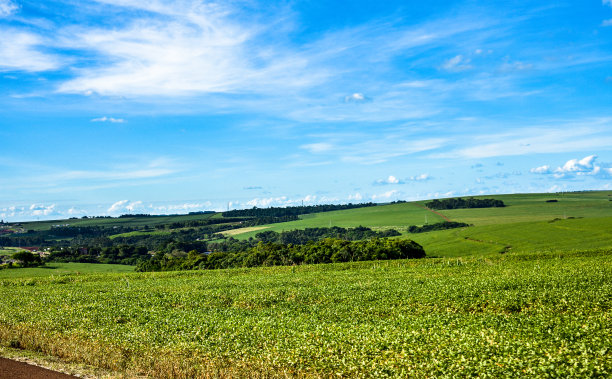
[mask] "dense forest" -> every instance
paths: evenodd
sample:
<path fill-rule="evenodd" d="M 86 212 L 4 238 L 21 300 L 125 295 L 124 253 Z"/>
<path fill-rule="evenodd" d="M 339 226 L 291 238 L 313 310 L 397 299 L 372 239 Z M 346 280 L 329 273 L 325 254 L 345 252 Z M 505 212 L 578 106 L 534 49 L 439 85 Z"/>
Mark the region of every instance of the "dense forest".
<path fill-rule="evenodd" d="M 466 199 L 460 198 L 453 198 L 438 200 L 438 199 L 425 203 L 426 206 L 431 209 L 444 210 L 451 209 L 474 208 L 502 207 L 506 207 L 503 201 L 494 199 L 476 199 L 471 197 Z"/>
<path fill-rule="evenodd" d="M 203 253 L 193 250 L 186 253 L 184 251 L 168 253 L 159 252 L 149 260 L 141 261 L 137 266 L 136 271 L 159 271 L 232 268 L 243 267 L 291 265 L 357 261 L 420 258 L 425 257 L 424 249 L 414 241 L 404 240 L 374 238 L 366 241 L 349 241 L 332 238 L 328 238 L 320 241 L 299 245 L 261 242 L 256 246 L 240 252 L 207 252 Z"/>

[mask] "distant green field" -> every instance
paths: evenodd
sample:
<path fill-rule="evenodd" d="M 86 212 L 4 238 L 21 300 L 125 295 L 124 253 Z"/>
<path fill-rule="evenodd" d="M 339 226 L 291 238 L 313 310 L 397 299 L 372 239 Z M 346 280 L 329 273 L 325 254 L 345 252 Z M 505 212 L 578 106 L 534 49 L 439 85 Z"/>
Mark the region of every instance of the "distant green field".
<path fill-rule="evenodd" d="M 422 207 L 425 202 L 404 203 L 301 216 L 302 220 L 258 227 L 258 230 L 241 233 L 237 230 L 232 231 L 232 237 L 240 239 L 246 239 L 266 230 L 278 231 L 330 226 L 353 227 L 361 225 L 375 228 L 395 228 L 404 233 L 403 238 L 413 239 L 424 246 L 428 255 L 452 257 L 472 255 L 489 255 L 510 251 L 523 251 L 552 249 L 563 250 L 612 247 L 612 191 L 598 191 L 594 192 L 553 194 L 525 194 L 480 196 L 475 198 L 493 198 L 503 200 L 507 206 L 503 208 L 492 208 L 443 210 L 438 212 L 452 220 L 472 224 L 472 227 L 415 234 L 409 234 L 405 232 L 407 226 L 439 222 L 443 220 L 440 216 Z M 545 202 L 556 198 L 557 202 Z"/>
<path fill-rule="evenodd" d="M 6 269 L 0 270 L 0 279 L 15 278 L 28 278 L 33 277 L 56 276 L 87 274 L 116 273 L 125 273 L 134 271 L 134 266 L 121 265 L 115 264 L 103 264 L 81 263 L 48 263 L 42 267 L 28 268 Z"/>
<path fill-rule="evenodd" d="M 443 221 L 443 218 L 424 208 L 419 203 L 402 203 L 396 204 L 384 205 L 346 210 L 320 213 L 304 215 L 300 216 L 300 220 L 282 223 L 272 224 L 268 225 L 265 229 L 234 235 L 235 238 L 246 239 L 253 236 L 261 231 L 268 230 L 279 232 L 286 230 L 301 229 L 316 227 L 327 227 L 332 226 L 349 227 L 366 226 L 375 229 L 405 228 L 410 225 L 423 224 L 426 220 L 430 223 L 439 222 Z"/>

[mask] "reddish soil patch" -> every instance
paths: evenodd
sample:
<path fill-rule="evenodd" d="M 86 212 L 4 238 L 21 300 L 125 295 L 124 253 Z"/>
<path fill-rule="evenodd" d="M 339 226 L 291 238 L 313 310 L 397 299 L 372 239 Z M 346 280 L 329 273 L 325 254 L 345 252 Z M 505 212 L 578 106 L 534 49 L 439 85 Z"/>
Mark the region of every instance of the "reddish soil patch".
<path fill-rule="evenodd" d="M 57 372 L 36 366 L 4 358 L 0 358 L 0 378 L 22 379 L 73 379 L 77 377 Z"/>
<path fill-rule="evenodd" d="M 445 220 L 450 222 L 451 220 L 446 216 L 441 213 L 426 207 L 421 205 L 418 205 L 424 209 L 428 210 L 438 215 L 444 219 Z"/>

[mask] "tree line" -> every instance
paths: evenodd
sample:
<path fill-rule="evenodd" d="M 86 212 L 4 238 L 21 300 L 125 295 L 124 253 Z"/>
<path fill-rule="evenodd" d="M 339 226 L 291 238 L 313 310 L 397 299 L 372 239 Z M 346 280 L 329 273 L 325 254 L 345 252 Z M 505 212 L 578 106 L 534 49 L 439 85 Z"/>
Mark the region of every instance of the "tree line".
<path fill-rule="evenodd" d="M 425 257 L 425 252 L 422 246 L 413 241 L 375 238 L 364 241 L 349 241 L 332 238 L 327 238 L 322 240 L 301 245 L 259 242 L 256 246 L 243 251 L 235 252 L 207 252 L 203 253 L 193 250 L 187 253 L 176 251 L 169 253 L 158 252 L 155 256 L 146 261 L 141 261 L 137 266 L 136 271 L 160 271 L 233 268 L 244 267 L 269 266 L 346 262 L 357 261 L 421 258 Z"/>
<path fill-rule="evenodd" d="M 471 197 L 466 199 L 460 198 L 453 198 L 438 200 L 440 199 L 435 199 L 424 204 L 431 209 L 443 210 L 448 209 L 476 208 L 501 207 L 505 207 L 503 201 L 495 199 L 476 199 Z"/>
<path fill-rule="evenodd" d="M 455 228 L 468 227 L 472 225 L 460 222 L 444 221 L 439 223 L 430 224 L 426 224 L 422 226 L 418 226 L 414 225 L 408 227 L 408 233 L 420 233 L 438 230 L 442 230 Z"/>
<path fill-rule="evenodd" d="M 331 204 L 302 206 L 278 207 L 261 208 L 255 207 L 249 209 L 235 210 L 227 211 L 222 213 L 223 217 L 272 217 L 295 216 L 306 214 L 325 212 L 358 208 L 376 206 L 376 203 L 369 202 L 356 204 L 351 203 L 347 204 Z"/>

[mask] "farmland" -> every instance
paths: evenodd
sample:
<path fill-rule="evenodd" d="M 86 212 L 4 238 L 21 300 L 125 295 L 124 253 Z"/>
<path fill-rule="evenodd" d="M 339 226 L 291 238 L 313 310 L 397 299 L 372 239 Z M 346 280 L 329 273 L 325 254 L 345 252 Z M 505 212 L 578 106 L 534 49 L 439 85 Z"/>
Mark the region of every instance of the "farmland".
<path fill-rule="evenodd" d="M 303 215 L 296 221 L 231 229 L 228 234 L 244 240 L 261 232 L 334 226 L 351 227 L 362 225 L 378 230 L 397 229 L 403 234 L 397 238 L 414 240 L 424 247 L 428 257 L 421 259 L 167 272 L 133 273 L 133 266 L 74 263 L 47 263 L 48 267 L 1 270 L 0 277 L 3 299 L 0 303 L 0 345 L 35 351 L 71 362 L 84 363 L 131 376 L 190 378 L 216 376 L 284 377 L 289 376 L 389 377 L 492 376 L 609 377 L 612 373 L 612 211 L 611 191 L 565 194 L 494 195 L 508 206 L 499 208 L 441 210 L 436 213 L 423 207 L 424 202 L 393 204 Z M 413 234 L 407 232 L 408 226 L 443 221 L 445 217 L 471 226 Z M 153 230 L 145 222 L 131 234 L 169 235 L 166 229 Z M 111 225 L 122 220 L 101 219 Z"/>
<path fill-rule="evenodd" d="M 519 375 L 565 377 L 571 375 L 590 377 L 612 374 L 612 307 L 612 262 L 609 250 L 584 252 L 544 253 L 501 255 L 493 258 L 433 259 L 415 261 L 373 262 L 192 272 L 88 275 L 41 278 L 2 279 L 3 301 L 0 305 L 0 337 L 4 343 L 134 375 L 147 374 L 159 377 L 196 377 L 210 375 L 245 375 L 280 376 L 291 375 L 388 376 L 393 377 L 420 376 Z"/>

